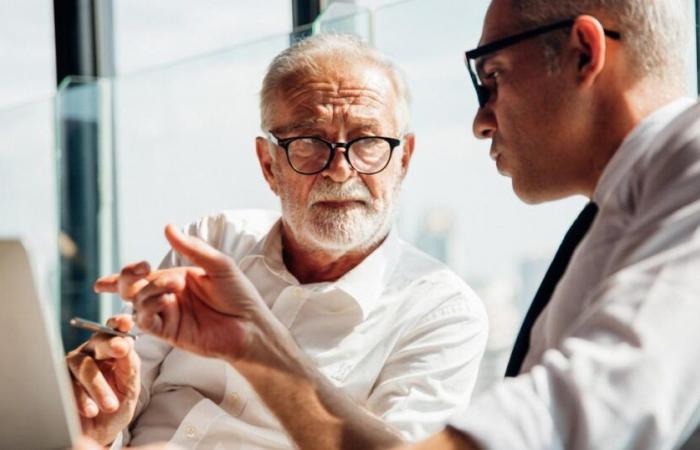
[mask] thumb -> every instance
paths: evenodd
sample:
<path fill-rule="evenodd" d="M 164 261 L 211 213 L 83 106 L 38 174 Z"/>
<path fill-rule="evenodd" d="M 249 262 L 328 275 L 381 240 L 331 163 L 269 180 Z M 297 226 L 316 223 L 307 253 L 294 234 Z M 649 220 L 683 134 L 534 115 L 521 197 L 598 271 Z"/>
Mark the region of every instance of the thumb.
<path fill-rule="evenodd" d="M 193 263 L 203 269 L 208 273 L 213 273 L 229 271 L 233 268 L 230 259 L 225 255 L 198 238 L 184 234 L 177 229 L 174 225 L 168 224 L 165 229 L 165 235 L 174 250 Z"/>

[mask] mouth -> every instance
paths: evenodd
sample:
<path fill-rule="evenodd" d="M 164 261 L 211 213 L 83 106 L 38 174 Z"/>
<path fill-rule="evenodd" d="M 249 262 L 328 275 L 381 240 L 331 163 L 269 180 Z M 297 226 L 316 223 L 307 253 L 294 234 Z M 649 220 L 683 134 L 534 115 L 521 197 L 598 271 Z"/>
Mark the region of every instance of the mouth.
<path fill-rule="evenodd" d="M 341 209 L 357 207 L 365 207 L 366 202 L 362 200 L 346 199 L 342 200 L 328 200 L 318 201 L 313 204 L 314 206 L 332 209 Z"/>

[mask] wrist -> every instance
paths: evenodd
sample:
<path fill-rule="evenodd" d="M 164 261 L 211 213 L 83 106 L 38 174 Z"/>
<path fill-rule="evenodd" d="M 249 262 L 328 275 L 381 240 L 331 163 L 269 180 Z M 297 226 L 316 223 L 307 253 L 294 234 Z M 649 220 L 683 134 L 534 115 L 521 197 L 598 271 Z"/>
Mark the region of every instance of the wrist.
<path fill-rule="evenodd" d="M 237 355 L 226 358 L 228 363 L 237 369 L 247 366 L 263 367 L 301 375 L 305 373 L 303 362 L 305 358 L 303 352 L 299 349 L 289 331 L 272 313 L 267 307 L 252 311 L 246 325 L 246 336 L 244 349 Z"/>

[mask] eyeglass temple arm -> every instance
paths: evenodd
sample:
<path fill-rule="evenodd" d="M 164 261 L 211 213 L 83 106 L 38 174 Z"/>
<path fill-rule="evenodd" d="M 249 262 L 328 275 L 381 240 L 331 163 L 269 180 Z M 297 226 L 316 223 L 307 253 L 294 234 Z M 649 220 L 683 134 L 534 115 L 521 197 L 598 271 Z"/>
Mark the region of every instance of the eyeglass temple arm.
<path fill-rule="evenodd" d="M 484 55 L 491 53 L 519 42 L 525 40 L 553 31 L 560 28 L 571 26 L 576 22 L 573 18 L 568 20 L 557 22 L 547 26 L 528 31 L 484 45 L 473 50 L 466 52 L 466 57 L 468 60 L 478 58 Z M 621 33 L 614 31 L 604 29 L 604 34 L 612 39 L 621 40 Z"/>

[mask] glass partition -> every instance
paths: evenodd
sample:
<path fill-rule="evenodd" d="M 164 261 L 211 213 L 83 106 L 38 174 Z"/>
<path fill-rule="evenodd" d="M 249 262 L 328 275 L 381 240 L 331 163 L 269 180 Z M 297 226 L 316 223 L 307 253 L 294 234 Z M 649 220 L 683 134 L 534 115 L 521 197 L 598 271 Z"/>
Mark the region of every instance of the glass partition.
<path fill-rule="evenodd" d="M 183 60 L 228 49 L 236 45 L 270 37 L 277 34 L 292 31 L 292 4 L 290 0 L 267 0 L 263 2 L 255 0 L 148 0 L 119 0 L 113 2 L 114 24 L 115 63 L 118 74 L 131 73 Z"/>
<path fill-rule="evenodd" d="M 558 244 L 586 199 L 574 198 L 533 207 L 524 205 L 513 193 L 509 179 L 499 176 L 488 155 L 490 143 L 474 139 L 470 127 L 478 104 L 463 63 L 463 52 L 477 44 L 488 1 L 408 0 L 371 9 L 333 4 L 312 27 L 315 32 L 351 32 L 372 40 L 377 47 L 393 58 L 406 74 L 413 99 L 412 129 L 417 137 L 417 147 L 408 176 L 404 184 L 398 226 L 403 237 L 449 265 L 472 286 L 483 299 L 491 319 L 491 333 L 478 390 L 500 378 L 523 315 Z M 108 97 L 109 120 L 100 120 L 100 127 L 109 127 L 103 145 L 114 146 L 113 166 L 100 167 L 102 183 L 101 205 L 114 220 L 101 220 L 101 227 L 114 226 L 115 260 L 119 264 L 144 259 L 156 266 L 168 248 L 161 230 L 168 223 L 183 225 L 203 215 L 234 208 L 278 208 L 278 203 L 264 182 L 255 155 L 254 138 L 260 134 L 258 96 L 266 66 L 275 55 L 289 45 L 289 36 L 284 34 L 179 63 L 117 77 L 95 92 Z M 59 96 L 71 95 L 75 85 L 63 88 Z M 696 87 L 694 71 L 688 76 L 689 86 Z M 116 302 L 105 314 L 110 314 L 117 306 Z M 91 81 L 95 88 L 103 81 Z"/>
<path fill-rule="evenodd" d="M 284 34 L 185 63 L 121 78 L 115 81 L 115 105 L 116 179 L 120 259 L 125 262 L 146 258 L 154 265 L 158 264 L 168 248 L 162 230 L 168 222 L 183 225 L 204 215 L 231 208 L 277 208 L 277 203 L 262 177 L 255 152 L 255 137 L 261 135 L 258 104 L 262 78 L 271 59 L 289 45 L 289 36 Z"/>
<path fill-rule="evenodd" d="M 266 67 L 274 56 L 289 45 L 289 34 L 283 34 L 207 56 L 112 79 L 92 80 L 72 80 L 61 87 L 58 98 L 61 109 L 60 126 L 64 128 L 76 123 L 96 125 L 99 138 L 94 141 L 99 155 L 97 195 L 99 206 L 100 259 L 96 264 L 102 274 L 115 270 L 124 263 L 145 259 L 156 267 L 169 248 L 162 232 L 167 223 L 184 225 L 205 215 L 225 209 L 250 208 L 279 208 L 262 177 L 255 154 L 255 137 L 260 135 L 258 94 Z M 120 302 L 112 296 L 103 296 L 101 314 L 103 319 L 120 309 Z"/>

